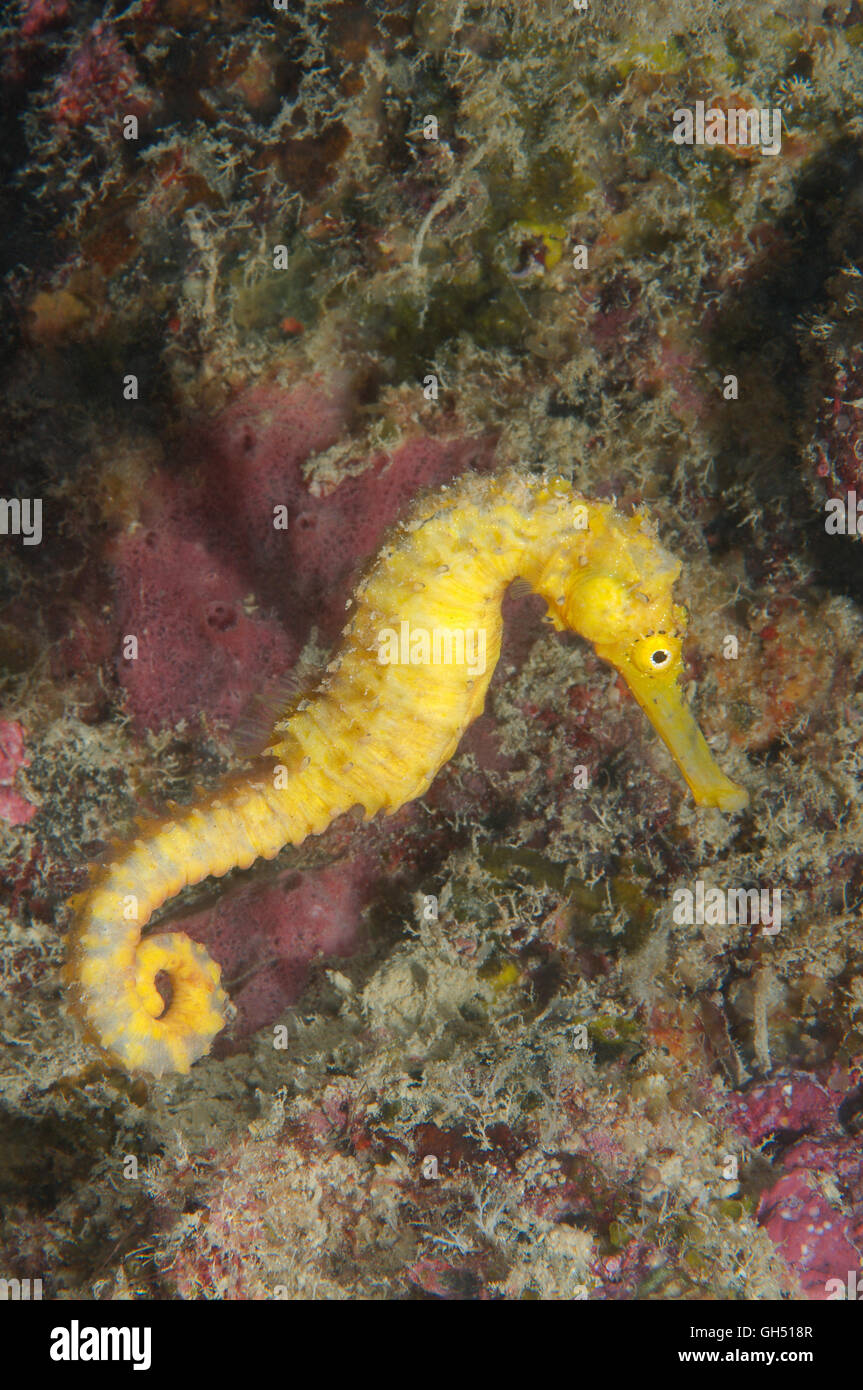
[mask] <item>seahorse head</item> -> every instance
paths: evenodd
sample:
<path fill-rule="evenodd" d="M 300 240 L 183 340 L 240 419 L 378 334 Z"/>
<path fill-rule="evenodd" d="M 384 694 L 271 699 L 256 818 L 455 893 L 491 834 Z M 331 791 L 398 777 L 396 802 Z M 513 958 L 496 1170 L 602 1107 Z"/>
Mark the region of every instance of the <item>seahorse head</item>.
<path fill-rule="evenodd" d="M 555 625 L 578 633 L 593 643 L 598 655 L 615 666 L 674 757 L 698 803 L 729 811 L 743 808 L 748 795 L 721 772 L 683 696 L 680 682 L 684 673 L 683 642 L 688 621 L 687 610 L 674 600 L 673 590 L 682 566 L 655 539 L 642 515 L 626 518 L 607 505 L 591 506 L 590 527 L 582 543 L 561 546 L 543 585 Z"/>

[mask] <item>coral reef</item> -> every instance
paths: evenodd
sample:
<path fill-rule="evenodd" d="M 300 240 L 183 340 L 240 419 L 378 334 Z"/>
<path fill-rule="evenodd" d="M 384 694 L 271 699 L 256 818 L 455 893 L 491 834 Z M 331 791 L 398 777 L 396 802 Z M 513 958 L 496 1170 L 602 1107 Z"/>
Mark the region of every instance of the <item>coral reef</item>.
<path fill-rule="evenodd" d="M 827 528 L 831 500 L 852 514 L 860 487 L 861 17 L 857 4 L 610 3 L 576 8 L 528 0 L 265 4 L 146 0 L 123 7 L 24 0 L 3 19 L 3 458 L 0 515 L 0 1276 L 43 1278 L 47 1298 L 585 1298 L 597 1301 L 823 1299 L 861 1267 L 860 1095 L 863 1037 L 861 729 L 863 670 L 859 533 Z M 235 1015 L 226 1041 L 186 1079 L 147 1083 L 98 1064 L 63 1010 L 59 980 L 70 894 L 134 822 L 237 771 L 288 681 L 299 690 L 327 659 L 355 580 L 389 523 L 427 486 L 508 466 L 548 468 L 624 511 L 645 503 L 683 569 L 692 622 L 684 653 L 699 720 L 719 761 L 751 794 L 751 811 L 732 821 L 693 807 L 633 701 L 583 642 L 547 632 L 534 598 L 508 596 L 502 657 L 483 713 L 422 800 L 381 824 L 343 816 L 320 841 L 182 901 L 184 928 L 222 957 Z M 674 143 L 673 113 L 703 100 L 720 109 L 782 110 L 780 148 Z M 678 920 L 674 894 L 696 886 L 781 893 L 781 921 Z M 25 545 L 10 501 L 41 499 L 42 541 Z"/>

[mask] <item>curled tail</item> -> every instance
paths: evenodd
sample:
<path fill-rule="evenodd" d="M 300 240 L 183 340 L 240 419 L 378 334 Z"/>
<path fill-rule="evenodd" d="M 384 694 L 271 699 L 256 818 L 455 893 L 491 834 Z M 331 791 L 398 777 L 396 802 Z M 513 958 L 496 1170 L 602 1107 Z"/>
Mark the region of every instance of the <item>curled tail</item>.
<path fill-rule="evenodd" d="M 140 937 L 153 912 L 186 886 L 252 863 L 257 857 L 273 858 L 286 843 L 297 843 L 320 827 L 297 788 L 275 789 L 272 762 L 261 763 L 257 776 L 227 785 L 203 803 L 182 809 L 129 844 L 119 857 L 99 871 L 87 891 L 78 899 L 65 974 L 71 986 L 72 1004 L 92 1041 L 131 1070 L 160 1075 L 171 1071 L 188 1072 L 193 1062 L 207 1053 L 226 1020 L 228 1000 L 220 982 L 221 972 L 204 947 L 178 931 Z"/>

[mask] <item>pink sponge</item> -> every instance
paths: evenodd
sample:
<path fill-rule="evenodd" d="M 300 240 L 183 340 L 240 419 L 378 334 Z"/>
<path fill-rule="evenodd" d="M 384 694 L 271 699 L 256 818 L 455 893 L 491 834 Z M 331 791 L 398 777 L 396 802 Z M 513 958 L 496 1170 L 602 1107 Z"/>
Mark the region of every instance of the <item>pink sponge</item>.
<path fill-rule="evenodd" d="M 357 949 L 362 911 L 371 898 L 374 878 L 380 864 L 372 855 L 345 860 L 310 873 L 286 872 L 269 888 L 252 887 L 221 898 L 215 907 L 181 920 L 182 930 L 202 942 L 221 965 L 223 979 L 239 1012 L 231 1032 L 240 1038 L 272 1022 L 302 995 L 312 965 L 318 958 L 349 955 Z"/>
<path fill-rule="evenodd" d="M 314 625 L 325 642 L 335 642 L 345 621 L 345 603 L 360 565 L 377 551 L 384 533 L 419 490 L 439 485 L 469 467 L 484 470 L 493 462 L 491 438 L 432 439 L 424 435 L 404 443 L 391 457 L 380 454 L 361 472 L 320 495 L 307 482 L 303 469 L 312 456 L 326 450 L 346 432 L 349 404 L 345 390 L 325 391 L 306 383 L 289 392 L 264 386 L 241 396 L 186 442 L 181 471 L 160 470 L 150 480 L 141 513 L 143 526 L 116 541 L 113 557 L 122 635 L 138 636 L 138 659 L 118 658 L 117 669 L 137 729 L 158 728 L 201 713 L 232 726 L 252 693 L 291 667 Z"/>
<path fill-rule="evenodd" d="M 793 1167 L 791 1171 L 785 1172 L 761 1199 L 757 1217 L 775 1244 L 779 1246 L 786 1261 L 796 1272 L 806 1296 L 814 1300 L 837 1298 L 836 1279 L 844 1290 L 849 1276 L 857 1273 L 863 1264 L 863 1252 L 859 1238 L 854 1241 L 854 1222 L 841 1206 L 826 1199 L 813 1176 L 802 1167 Z M 797 1160 L 793 1148 L 786 1162 L 787 1168 Z"/>
<path fill-rule="evenodd" d="M 468 467 L 485 470 L 493 459 L 491 438 L 431 438 L 424 434 L 406 442 L 391 455 L 379 454 L 369 460 L 365 470 L 327 489 L 311 489 L 303 471 L 311 457 L 330 448 L 346 431 L 348 404 L 344 392 L 325 392 L 306 383 L 290 392 L 264 386 L 238 398 L 195 440 L 196 471 L 202 483 L 185 492 L 180 505 L 201 534 L 244 573 L 262 601 L 278 612 L 295 637 L 303 642 L 314 622 L 327 640 L 335 639 L 343 626 L 345 601 L 359 565 L 375 553 L 387 528 L 397 520 L 418 491 L 443 484 Z M 274 525 L 276 507 L 288 508 L 287 531 Z"/>
<path fill-rule="evenodd" d="M 113 30 L 104 22 L 97 22 L 71 57 L 57 79 L 52 106 L 53 119 L 60 126 L 76 128 L 131 114 L 142 116 L 152 107 L 152 98 L 139 86 L 137 70 Z M 64 18 L 63 7 L 43 7 L 43 16 L 47 25 Z M 32 7 L 28 19 L 37 26 L 41 21 L 38 7 Z"/>
<path fill-rule="evenodd" d="M 297 646 L 277 622 L 246 614 L 243 604 L 245 586 L 233 570 L 197 541 L 186 539 L 170 520 L 157 530 L 139 530 L 118 539 L 113 554 L 118 593 L 117 616 L 120 627 L 119 677 L 128 694 L 127 704 L 139 729 L 175 725 L 181 718 L 194 719 L 202 712 L 231 726 L 262 681 L 285 672 L 297 657 Z"/>
<path fill-rule="evenodd" d="M 751 1089 L 733 1101 L 731 1109 L 735 1125 L 756 1145 L 773 1135 L 797 1140 L 782 1150 L 773 1184 L 760 1195 L 757 1218 L 796 1274 L 808 1299 L 836 1298 L 834 1279 L 844 1288 L 849 1275 L 860 1269 L 863 1258 L 863 1161 L 858 1140 L 849 1137 L 837 1123 L 842 1094 L 804 1073 L 791 1073 Z M 828 1197 L 818 1176 L 825 1175 L 829 1184 Z"/>
<path fill-rule="evenodd" d="M 0 818 L 13 826 L 30 823 L 38 808 L 15 790 L 13 785 L 18 769 L 29 765 L 30 759 L 25 751 L 24 728 L 18 721 L 0 720 Z"/>
<path fill-rule="evenodd" d="M 22 38 L 30 39 L 55 26 L 62 24 L 69 16 L 70 0 L 24 0 L 20 31 Z"/>

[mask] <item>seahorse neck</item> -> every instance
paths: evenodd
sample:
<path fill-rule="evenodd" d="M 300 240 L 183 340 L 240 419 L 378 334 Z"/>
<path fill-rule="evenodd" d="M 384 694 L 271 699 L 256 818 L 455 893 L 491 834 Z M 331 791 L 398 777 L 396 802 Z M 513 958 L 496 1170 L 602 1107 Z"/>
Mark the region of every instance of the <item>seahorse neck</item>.
<path fill-rule="evenodd" d="M 571 567 L 575 553 L 588 554 L 590 506 L 561 480 L 533 479 L 511 473 L 501 478 L 498 489 L 490 494 L 490 519 L 507 539 L 500 548 L 504 581 L 523 579 L 537 592 L 547 598 L 556 587 L 558 571 L 564 566 Z"/>

